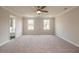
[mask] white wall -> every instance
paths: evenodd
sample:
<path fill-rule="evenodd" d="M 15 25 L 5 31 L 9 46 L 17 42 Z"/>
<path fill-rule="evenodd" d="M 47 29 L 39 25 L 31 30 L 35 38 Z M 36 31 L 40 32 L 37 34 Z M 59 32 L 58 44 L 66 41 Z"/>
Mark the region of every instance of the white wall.
<path fill-rule="evenodd" d="M 9 18 L 10 20 L 9 15 L 12 13 L 7 12 L 7 11 L 0 7 L 0 44 L 1 44 L 6 41 L 9 40 Z"/>
<path fill-rule="evenodd" d="M 57 24 L 55 24 L 56 30 L 56 35 L 68 41 L 72 42 L 76 45 L 79 45 L 79 7 L 77 8 L 72 10 L 60 16 L 56 17 L 55 21 L 56 19 L 55 23 Z"/>
<path fill-rule="evenodd" d="M 16 23 L 15 21 L 16 25 L 16 38 L 20 37 L 21 35 L 22 37 L 22 21 L 21 17 L 17 17 L 19 16 L 15 17 Z"/>
<path fill-rule="evenodd" d="M 1 7 L 0 8 L 0 45 L 3 44 L 3 43 L 8 41 L 9 39 L 10 41 L 10 28 L 9 30 L 10 26 L 10 22 L 9 24 L 10 16 L 10 15 L 14 15 L 16 19 L 16 37 L 20 37 L 18 36 L 22 35 L 22 27 L 21 18 L 17 16 L 5 9 Z"/>
<path fill-rule="evenodd" d="M 36 18 L 25 18 L 23 21 L 23 34 L 25 35 L 29 35 L 27 34 L 31 35 L 29 34 L 33 35 L 31 34 L 36 35 L 50 35 L 54 34 L 54 19 L 52 18 L 39 17 L 34 17 Z M 50 21 L 50 30 L 43 30 L 43 20 L 45 19 L 49 19 Z M 33 19 L 34 21 L 34 30 L 28 30 L 27 27 L 28 24 L 27 23 L 28 19 Z"/>

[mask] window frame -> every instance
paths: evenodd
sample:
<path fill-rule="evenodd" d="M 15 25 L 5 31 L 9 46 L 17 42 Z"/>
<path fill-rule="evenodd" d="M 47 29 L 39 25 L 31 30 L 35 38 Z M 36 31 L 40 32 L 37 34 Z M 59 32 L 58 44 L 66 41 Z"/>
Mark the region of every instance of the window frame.
<path fill-rule="evenodd" d="M 43 22 L 43 30 L 50 30 L 50 20 L 48 19 L 44 19 Z"/>
<path fill-rule="evenodd" d="M 28 19 L 27 24 L 27 29 L 30 30 L 34 30 L 34 20 L 32 19 Z"/>

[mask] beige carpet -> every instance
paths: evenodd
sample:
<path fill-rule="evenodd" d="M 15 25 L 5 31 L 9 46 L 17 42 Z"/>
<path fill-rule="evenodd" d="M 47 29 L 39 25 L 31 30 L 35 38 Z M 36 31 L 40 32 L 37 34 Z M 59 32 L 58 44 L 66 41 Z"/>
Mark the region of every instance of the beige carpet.
<path fill-rule="evenodd" d="M 58 37 L 54 35 L 25 35 L 17 39 L 13 40 L 6 44 L 1 47 L 0 48 L 0 52 L 7 53 L 52 53 L 52 52 L 56 53 L 59 52 L 57 53 L 62 52 L 70 52 L 68 53 L 73 52 L 79 52 L 79 48 L 69 43 Z"/>

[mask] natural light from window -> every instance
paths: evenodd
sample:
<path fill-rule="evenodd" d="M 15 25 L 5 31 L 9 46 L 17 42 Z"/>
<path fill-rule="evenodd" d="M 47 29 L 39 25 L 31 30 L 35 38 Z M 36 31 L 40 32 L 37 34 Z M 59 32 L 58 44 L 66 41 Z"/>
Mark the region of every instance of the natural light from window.
<path fill-rule="evenodd" d="M 28 30 L 34 30 L 34 20 L 33 19 L 29 19 L 28 22 Z"/>
<path fill-rule="evenodd" d="M 46 30 L 50 30 L 50 20 L 49 19 L 45 19 L 44 21 L 43 19 L 43 29 Z"/>

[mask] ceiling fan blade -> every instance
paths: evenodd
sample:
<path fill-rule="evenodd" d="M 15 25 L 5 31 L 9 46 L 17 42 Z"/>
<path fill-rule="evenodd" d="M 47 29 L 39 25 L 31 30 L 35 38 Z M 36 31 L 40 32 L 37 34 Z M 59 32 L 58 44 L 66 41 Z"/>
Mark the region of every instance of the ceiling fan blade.
<path fill-rule="evenodd" d="M 38 9 L 40 9 L 40 6 L 37 6 Z"/>
<path fill-rule="evenodd" d="M 41 9 L 43 9 L 47 6 L 42 6 Z"/>
<path fill-rule="evenodd" d="M 40 11 L 43 12 L 47 12 L 49 11 L 43 10 Z"/>

